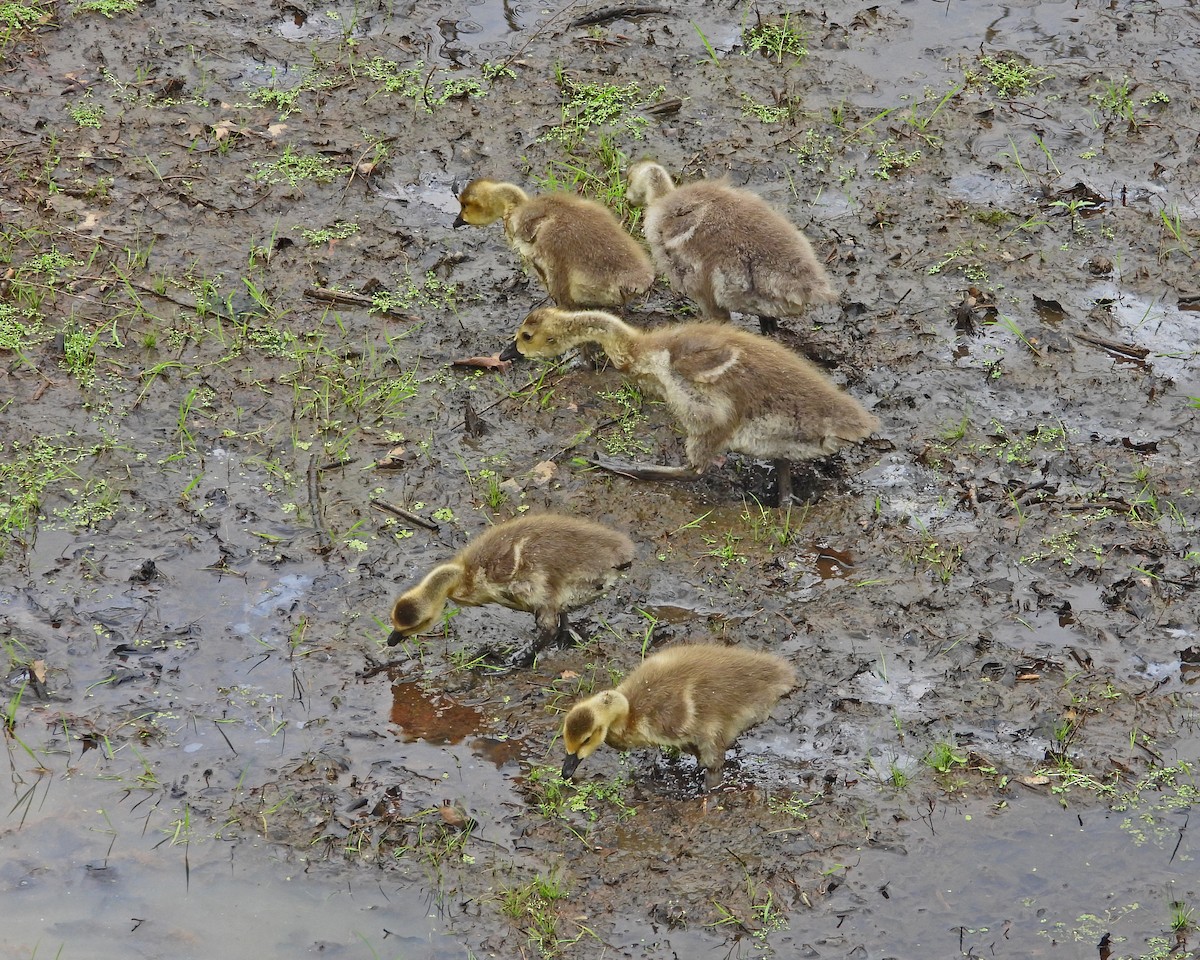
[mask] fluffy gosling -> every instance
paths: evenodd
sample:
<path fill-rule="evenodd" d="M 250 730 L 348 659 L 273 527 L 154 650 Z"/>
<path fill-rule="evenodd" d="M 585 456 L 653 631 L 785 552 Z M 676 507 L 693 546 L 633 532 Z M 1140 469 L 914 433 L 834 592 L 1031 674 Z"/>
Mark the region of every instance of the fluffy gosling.
<path fill-rule="evenodd" d="M 677 188 L 667 171 L 654 161 L 642 161 L 629 168 L 627 197 L 631 202 L 646 205 L 643 228 L 658 270 L 665 274 L 674 290 L 699 303 L 707 320 L 728 322 L 732 311 L 758 316 L 762 333 L 776 332 L 779 318 L 801 315 L 808 304 L 834 302 L 837 298 L 826 272 L 803 234 L 755 193 L 709 179 Z"/>
<path fill-rule="evenodd" d="M 562 778 L 569 779 L 582 761 L 604 743 L 623 751 L 635 747 L 668 746 L 691 751 L 706 770 L 705 783 L 710 790 L 721 783 L 725 751 L 731 742 L 749 727 L 766 719 L 779 699 L 795 685 L 795 670 L 788 662 L 772 654 L 715 645 L 699 644 L 670 647 L 648 658 L 616 688 L 592 696 L 575 705 L 566 716 L 562 735 L 568 755 L 562 769 Z"/>
<path fill-rule="evenodd" d="M 466 224 L 484 226 L 503 218 L 506 236 L 518 253 L 531 265 L 555 303 L 562 307 L 619 306 L 649 289 L 655 277 L 647 252 L 624 230 L 611 212 L 599 203 L 566 193 L 556 193 L 531 198 L 516 185 L 479 178 L 468 185 L 459 197 L 461 210 L 454 227 Z"/>
<path fill-rule="evenodd" d="M 392 630 L 387 642 L 390 647 L 410 636 L 424 632 L 438 621 L 448 599 L 462 606 L 478 606 L 493 603 L 535 614 L 539 634 L 530 651 L 515 662 L 529 664 L 550 641 L 567 642 L 572 634 L 567 612 L 605 593 L 634 559 L 634 547 L 628 536 L 586 519 L 547 513 L 520 517 L 499 524 L 478 535 L 454 558 L 433 568 L 422 580 L 395 600 L 391 613 Z"/>
<path fill-rule="evenodd" d="M 530 313 L 519 328 L 514 341 L 500 356 L 555 357 L 583 343 L 598 342 L 616 368 L 630 376 L 643 390 L 661 397 L 679 422 L 686 436 L 685 448 L 690 467 L 636 466 L 601 459 L 595 465 L 635 479 L 696 480 L 725 450 L 777 460 L 780 502 L 790 496 L 790 461 L 822 457 L 868 436 L 878 428 L 880 421 L 825 376 L 814 364 L 769 338 L 723 324 L 687 323 L 642 332 L 605 312 L 541 308 Z"/>

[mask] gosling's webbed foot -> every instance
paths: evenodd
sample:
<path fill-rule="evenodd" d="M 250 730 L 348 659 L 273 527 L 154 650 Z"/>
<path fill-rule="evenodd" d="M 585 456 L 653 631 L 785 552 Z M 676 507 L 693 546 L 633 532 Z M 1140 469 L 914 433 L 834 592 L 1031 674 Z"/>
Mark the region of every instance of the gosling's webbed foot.
<path fill-rule="evenodd" d="M 758 318 L 761 333 L 766 336 L 773 336 L 777 334 L 779 330 L 779 322 L 778 318 L 769 316 L 760 316 Z"/>
<path fill-rule="evenodd" d="M 559 618 L 556 630 L 552 638 L 553 642 L 560 648 L 567 648 L 574 644 L 582 644 L 585 640 L 574 628 L 564 612 Z"/>
<path fill-rule="evenodd" d="M 690 467 L 672 467 L 660 465 L 641 466 L 594 456 L 587 461 L 593 466 L 599 469 L 637 480 L 649 480 L 679 482 L 695 481 L 701 478 L 702 473 Z"/>

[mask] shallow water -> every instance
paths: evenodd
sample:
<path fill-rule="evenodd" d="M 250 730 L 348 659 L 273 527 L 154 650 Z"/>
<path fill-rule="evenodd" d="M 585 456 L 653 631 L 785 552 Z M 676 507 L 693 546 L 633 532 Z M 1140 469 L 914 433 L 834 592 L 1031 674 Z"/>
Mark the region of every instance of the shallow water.
<path fill-rule="evenodd" d="M 13 791 L 0 823 L 0 886 L 10 903 L 1 957 L 211 956 L 231 951 L 358 956 L 1079 956 L 1110 935 L 1115 957 L 1162 956 L 1174 903 L 1195 904 L 1194 844 L 1187 826 L 1197 734 L 1196 375 L 1196 148 L 1192 128 L 1200 26 L 1193 4 L 911 3 L 798 11 L 810 54 L 792 65 L 743 54 L 745 26 L 778 11 L 691 3 L 595 29 L 565 25 L 593 7 L 500 2 L 231 9 L 163 2 L 113 19 L 62 10 L 59 24 L 5 49 L 6 162 L 0 172 L 0 305 L 34 310 L 42 328 L 0 354 L 5 466 L 46 436 L 101 450 L 72 458 L 39 497 L 37 535 L 6 542 L 0 569 L 0 635 L 9 654 L 7 751 Z M 603 131 L 626 156 L 655 155 L 685 178 L 725 174 L 760 191 L 806 228 L 843 299 L 786 327 L 785 343 L 813 354 L 884 422 L 877 438 L 804 476 L 812 498 L 786 516 L 753 503 L 760 491 L 735 458 L 711 480 L 680 487 L 600 476 L 574 461 L 612 439 L 619 377 L 574 365 L 471 374 L 447 363 L 497 351 L 543 294 L 493 228 L 454 231 L 457 187 L 480 173 L 534 183 L 580 164 L 602 181 L 593 129 L 574 158 L 547 135 L 564 116 L 555 64 L 574 77 L 662 89 L 680 109 Z M 612 593 L 575 615 L 586 646 L 546 652 L 533 670 L 503 671 L 472 657 L 529 641 L 532 616 L 488 607 L 457 612 L 443 634 L 386 649 L 388 603 L 400 589 L 491 522 L 522 509 L 568 509 L 630 531 L 638 560 Z M 575 695 L 614 683 L 651 648 L 694 638 L 771 648 L 799 665 L 800 687 L 730 751 L 725 791 L 703 798 L 692 759 L 599 751 L 556 809 L 543 776 L 562 764 L 557 725 Z M 1018 52 L 1049 76 L 1012 102 L 965 78 L 981 53 Z M 289 186 L 254 178 L 287 147 L 354 167 L 385 140 L 377 168 Z M 313 300 L 310 288 L 394 289 L 432 279 L 443 286 L 389 315 Z M 35 255 L 54 249 L 77 258 L 69 285 L 37 274 L 48 298 L 36 308 L 15 294 Z M 679 461 L 682 445 L 659 404 L 631 432 L 645 460 Z M 53 340 L 74 325 L 96 334 L 94 380 L 69 372 Z M 383 90 L 365 71 L 373 57 L 421 67 L 420 97 Z M 425 98 L 512 55 L 513 72 L 482 97 Z M 662 287 L 630 310 L 636 323 L 674 319 L 687 308 Z M 1136 126 L 1105 113 L 1103 94 L 1129 74 Z M 514 893 L 548 878 L 565 894 L 541 908 L 514 905 Z M 884 179 L 872 173 L 887 142 L 922 157 Z M 382 499 L 439 523 L 435 532 L 393 519 L 370 503 Z M 747 101 L 797 105 L 793 119 L 760 123 Z M 79 127 L 68 111 L 84 99 L 106 107 L 100 127 Z M 358 231 L 313 243 L 304 232 L 343 220 Z M 299 90 L 292 111 L 253 92 Z M 944 773 L 926 762 L 941 743 L 955 754 Z M 33 661 L 45 663 L 45 697 L 28 682 Z M 393 471 L 372 464 L 397 447 L 406 459 Z M 116 505 L 93 516 L 100 481 Z M 468 403 L 487 432 L 463 432 Z M 829 146 L 804 160 L 807 131 Z"/>

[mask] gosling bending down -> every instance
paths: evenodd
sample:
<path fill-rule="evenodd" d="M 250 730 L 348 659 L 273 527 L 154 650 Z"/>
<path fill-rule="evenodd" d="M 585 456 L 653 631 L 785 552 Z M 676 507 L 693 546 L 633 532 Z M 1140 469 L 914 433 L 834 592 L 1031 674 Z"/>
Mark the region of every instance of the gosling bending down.
<path fill-rule="evenodd" d="M 598 343 L 617 369 L 627 374 L 643 389 L 663 399 L 683 428 L 689 467 L 641 467 L 605 460 L 594 461 L 599 467 L 637 479 L 690 480 L 698 479 L 720 454 L 730 450 L 756 457 L 774 458 L 779 469 L 781 499 L 789 495 L 790 462 L 830 455 L 845 445 L 863 440 L 878 428 L 880 422 L 855 399 L 836 386 L 812 363 L 769 338 L 722 324 L 686 323 L 641 332 L 606 312 L 543 308 L 529 313 L 502 357 L 555 357 L 583 343 Z"/>
<path fill-rule="evenodd" d="M 699 644 L 670 647 L 648 658 L 615 689 L 593 695 L 574 706 L 566 716 L 562 735 L 568 755 L 562 769 L 563 779 L 571 778 L 580 763 L 604 742 L 622 751 L 636 747 L 667 746 L 691 751 L 706 770 L 705 787 L 712 788 L 721 783 L 725 751 L 733 740 L 751 726 L 767 718 L 777 701 L 795 685 L 795 669 L 780 656 L 718 645 Z"/>
<path fill-rule="evenodd" d="M 397 598 L 390 613 L 393 629 L 387 641 L 390 647 L 429 629 L 438 621 L 448 599 L 462 606 L 478 606 L 493 603 L 534 614 L 540 632 L 531 649 L 516 662 L 529 664 L 552 639 L 565 644 L 572 634 L 567 612 L 605 593 L 632 562 L 635 550 L 628 536 L 586 519 L 547 513 L 520 517 L 497 525 L 478 535 L 452 559 L 435 567 L 416 585 Z"/>

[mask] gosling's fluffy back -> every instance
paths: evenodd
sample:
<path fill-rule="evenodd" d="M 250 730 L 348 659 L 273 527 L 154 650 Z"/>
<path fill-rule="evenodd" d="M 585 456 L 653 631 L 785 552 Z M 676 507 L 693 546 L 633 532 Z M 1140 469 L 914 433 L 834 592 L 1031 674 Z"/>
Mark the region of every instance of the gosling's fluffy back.
<path fill-rule="evenodd" d="M 837 298 L 825 269 L 817 259 L 806 236 L 753 192 L 732 187 L 723 181 L 702 181 L 676 188 L 665 170 L 653 162 L 637 163 L 629 172 L 630 196 L 647 200 L 643 229 L 657 266 L 676 290 L 697 301 L 710 319 L 727 321 L 731 311 L 771 317 L 800 315 L 809 303 L 834 302 Z"/>
<path fill-rule="evenodd" d="M 643 389 L 664 399 L 686 432 L 689 462 L 702 471 L 722 451 L 732 449 L 752 456 L 803 459 L 826 455 L 868 436 L 878 428 L 880 422 L 855 399 L 835 385 L 813 363 L 771 339 L 727 325 L 704 323 L 677 324 L 643 332 L 602 311 L 566 311 L 545 307 L 529 314 L 517 332 L 514 345 L 523 355 L 555 356 L 582 342 L 599 342 L 616 367 L 630 375 Z"/>
<path fill-rule="evenodd" d="M 754 456 L 803 459 L 829 454 L 847 444 L 860 441 L 878 429 L 880 423 L 857 400 L 834 384 L 815 364 L 770 338 L 722 324 L 700 323 L 664 327 L 642 334 L 630 370 L 645 387 L 652 380 L 689 435 L 727 431 L 729 448 Z"/>
<path fill-rule="evenodd" d="M 503 215 L 506 234 L 516 250 L 533 266 L 544 286 L 558 305 L 566 307 L 619 306 L 648 289 L 654 280 L 654 270 L 644 249 L 625 231 L 610 210 L 597 202 L 564 192 L 528 197 L 512 185 L 484 179 L 471 182 L 460 197 L 463 222 L 484 223 Z M 489 207 L 494 211 L 501 202 L 504 207 L 487 221 Z"/>
<path fill-rule="evenodd" d="M 613 717 L 612 703 L 618 704 L 618 715 L 624 704 L 608 692 L 597 694 L 573 707 L 564 722 L 564 742 L 571 755 L 592 736 L 596 727 L 610 717 L 605 742 L 618 749 L 649 746 L 671 746 L 695 752 L 701 764 L 711 771 L 720 769 L 726 747 L 745 729 L 767 718 L 777 701 L 795 685 L 795 670 L 789 663 L 774 654 L 708 644 L 669 647 L 647 659 L 615 689 L 628 704 L 627 715 Z M 579 752 L 586 757 L 590 749 Z"/>
<path fill-rule="evenodd" d="M 704 766 L 720 763 L 725 747 L 744 730 L 767 717 L 778 700 L 795 685 L 795 669 L 783 659 L 770 653 L 706 644 L 672 646 L 649 658 L 617 687 L 630 703 L 629 717 L 619 739 L 630 745 L 670 744 L 678 746 L 695 745 Z M 704 752 L 709 744 L 719 749 L 719 755 Z"/>
<path fill-rule="evenodd" d="M 559 616 L 605 592 L 632 561 L 635 549 L 626 535 L 582 518 L 551 514 L 535 514 L 507 521 L 480 533 L 452 559 L 433 568 L 420 582 L 402 594 L 392 606 L 390 645 L 429 628 L 440 617 L 448 598 L 464 606 L 478 606 L 495 602 L 513 609 L 535 613 L 543 642 L 560 627 Z"/>
<path fill-rule="evenodd" d="M 635 546 L 627 535 L 584 518 L 549 513 L 517 517 L 478 534 L 455 558 L 464 571 L 459 584 L 450 594 L 452 599 L 467 605 L 496 602 L 518 609 L 536 611 L 540 609 L 568 610 L 596 596 L 616 581 L 617 571 L 631 564 Z"/>

